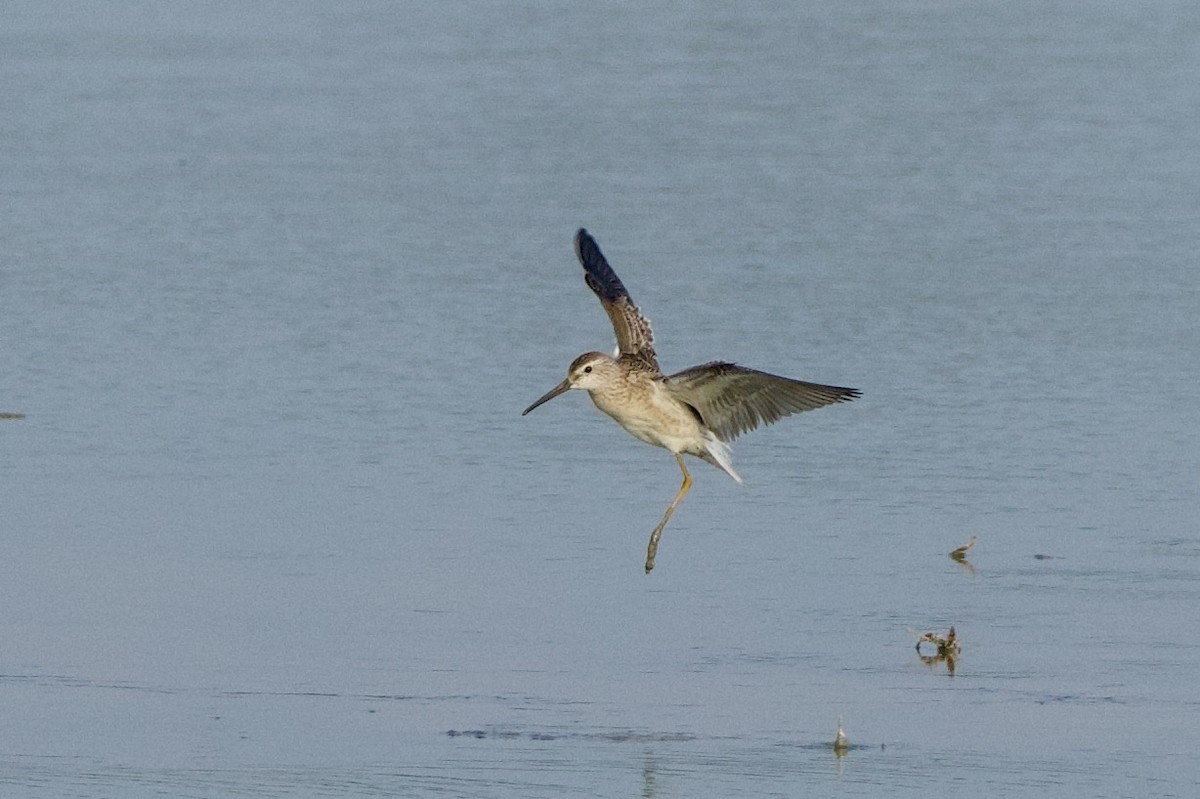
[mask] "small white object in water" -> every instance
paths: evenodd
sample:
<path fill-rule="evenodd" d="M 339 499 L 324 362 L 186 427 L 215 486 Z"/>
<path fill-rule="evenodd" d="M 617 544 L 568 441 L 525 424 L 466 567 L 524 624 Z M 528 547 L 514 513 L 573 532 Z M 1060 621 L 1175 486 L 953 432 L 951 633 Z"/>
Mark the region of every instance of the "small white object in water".
<path fill-rule="evenodd" d="M 833 748 L 839 755 L 847 751 L 850 746 L 848 738 L 844 732 L 843 723 L 843 719 L 839 715 L 837 732 L 833 744 Z"/>

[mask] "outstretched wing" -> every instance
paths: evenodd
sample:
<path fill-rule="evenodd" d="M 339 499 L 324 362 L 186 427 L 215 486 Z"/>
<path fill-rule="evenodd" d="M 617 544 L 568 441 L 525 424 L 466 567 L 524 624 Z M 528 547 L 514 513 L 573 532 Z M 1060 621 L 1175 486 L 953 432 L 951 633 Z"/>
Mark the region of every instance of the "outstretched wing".
<path fill-rule="evenodd" d="M 672 395 L 696 409 L 707 427 L 721 440 L 727 443 L 762 424 L 770 424 L 788 415 L 854 399 L 861 395 L 857 389 L 815 384 L 774 375 L 724 362 L 713 362 L 684 370 L 667 378 L 664 385 Z"/>
<path fill-rule="evenodd" d="M 632 357 L 644 361 L 657 370 L 658 366 L 653 345 L 653 337 L 649 321 L 641 313 L 618 277 L 609 265 L 594 239 L 586 230 L 581 228 L 575 236 L 575 247 L 578 258 L 585 271 L 585 279 L 588 286 L 597 295 L 610 319 L 616 336 L 619 355 Z"/>

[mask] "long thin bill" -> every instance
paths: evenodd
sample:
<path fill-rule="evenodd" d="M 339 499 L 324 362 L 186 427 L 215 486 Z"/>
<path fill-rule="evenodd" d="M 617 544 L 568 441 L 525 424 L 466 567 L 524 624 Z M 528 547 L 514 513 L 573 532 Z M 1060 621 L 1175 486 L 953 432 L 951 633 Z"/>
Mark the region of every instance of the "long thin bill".
<path fill-rule="evenodd" d="M 539 406 L 560 395 L 571 389 L 569 379 L 565 379 L 562 383 L 559 384 L 533 403 L 522 412 L 522 416 L 526 415 Z"/>

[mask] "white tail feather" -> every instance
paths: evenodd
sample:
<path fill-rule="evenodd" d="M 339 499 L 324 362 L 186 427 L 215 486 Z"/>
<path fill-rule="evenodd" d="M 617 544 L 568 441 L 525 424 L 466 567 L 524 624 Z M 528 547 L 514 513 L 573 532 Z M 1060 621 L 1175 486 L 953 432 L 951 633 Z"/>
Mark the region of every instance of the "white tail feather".
<path fill-rule="evenodd" d="M 718 466 L 737 482 L 741 485 L 744 481 L 732 466 L 730 446 L 719 440 L 710 430 L 707 434 L 705 446 L 706 451 L 711 458 L 711 462 Z"/>

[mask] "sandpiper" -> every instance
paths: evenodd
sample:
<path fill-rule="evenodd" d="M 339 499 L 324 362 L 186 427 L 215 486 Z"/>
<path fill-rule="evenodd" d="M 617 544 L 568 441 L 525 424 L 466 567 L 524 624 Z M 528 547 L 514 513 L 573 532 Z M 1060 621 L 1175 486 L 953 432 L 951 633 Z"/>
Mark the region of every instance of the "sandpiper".
<path fill-rule="evenodd" d="M 587 230 L 580 228 L 575 237 L 575 251 L 584 269 L 587 286 L 597 295 L 612 323 L 618 344 L 615 357 L 599 352 L 587 352 L 575 359 L 563 381 L 524 410 L 522 415 L 571 389 L 587 390 L 594 404 L 637 439 L 672 451 L 683 474 L 682 486 L 650 536 L 645 567 L 647 574 L 653 569 L 660 536 L 665 525 L 692 485 L 692 479 L 681 455 L 690 454 L 718 467 L 739 483 L 743 481 L 731 465 L 729 442 L 762 424 L 770 424 L 787 415 L 853 399 L 861 395 L 856 389 L 799 381 L 719 361 L 696 366 L 668 376 L 659 369 L 649 320 L 643 315 Z"/>

